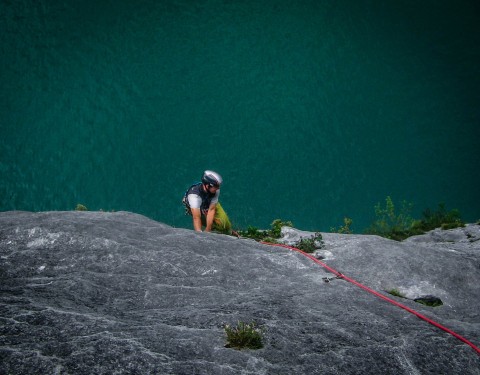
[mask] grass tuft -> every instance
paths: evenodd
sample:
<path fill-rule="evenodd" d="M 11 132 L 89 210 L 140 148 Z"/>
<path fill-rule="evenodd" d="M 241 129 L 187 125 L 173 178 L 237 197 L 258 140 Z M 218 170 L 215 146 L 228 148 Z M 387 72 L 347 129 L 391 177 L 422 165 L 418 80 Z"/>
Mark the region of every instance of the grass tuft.
<path fill-rule="evenodd" d="M 427 296 L 416 298 L 413 300 L 416 302 L 425 305 L 425 306 L 434 307 L 442 306 L 443 304 L 442 300 L 441 299 L 434 296 L 428 295 Z"/>
<path fill-rule="evenodd" d="M 238 322 L 237 326 L 233 327 L 229 325 L 225 325 L 224 327 L 227 337 L 227 344 L 225 345 L 227 348 L 244 349 L 259 349 L 263 347 L 262 336 L 260 329 L 257 328 L 255 322 L 248 323 L 242 322 Z"/>
<path fill-rule="evenodd" d="M 394 288 L 395 289 L 392 289 L 386 292 L 389 293 L 391 295 L 402 298 L 406 298 L 400 291 Z"/>

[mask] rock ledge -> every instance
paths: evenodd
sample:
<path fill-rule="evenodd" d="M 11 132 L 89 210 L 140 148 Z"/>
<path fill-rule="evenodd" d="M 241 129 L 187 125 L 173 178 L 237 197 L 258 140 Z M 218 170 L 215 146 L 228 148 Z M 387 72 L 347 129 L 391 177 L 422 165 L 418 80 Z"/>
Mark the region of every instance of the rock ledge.
<path fill-rule="evenodd" d="M 5 374 L 358 374 L 480 374 L 480 357 L 472 348 L 450 335 L 341 279 L 325 280 L 333 275 L 301 254 L 284 249 L 226 236 L 173 228 L 132 213 L 72 212 L 5 212 L 0 215 L 0 373 Z M 373 236 L 324 233 L 326 264 L 380 292 L 396 288 L 408 298 L 394 298 L 465 337 L 478 346 L 480 342 L 480 243 L 480 225 L 470 225 L 460 230 L 433 232 L 400 243 Z M 235 324 L 239 321 L 256 321 L 264 330 L 264 349 L 242 351 L 226 348 L 224 323 Z M 445 305 L 434 308 L 415 303 L 413 298 L 430 294 L 441 299 Z"/>

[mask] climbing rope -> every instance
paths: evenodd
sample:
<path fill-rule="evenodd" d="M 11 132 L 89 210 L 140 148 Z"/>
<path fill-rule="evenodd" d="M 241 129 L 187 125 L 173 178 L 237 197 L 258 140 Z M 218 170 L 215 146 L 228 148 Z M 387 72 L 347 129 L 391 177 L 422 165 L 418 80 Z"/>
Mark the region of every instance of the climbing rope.
<path fill-rule="evenodd" d="M 471 347 L 480 355 L 480 348 L 478 347 L 468 340 L 455 332 L 410 308 L 364 285 L 351 278 L 344 275 L 313 256 L 297 248 L 291 246 L 280 244 L 275 244 L 261 241 L 263 242 L 260 243 L 272 246 L 282 247 L 300 253 L 334 274 L 339 278 L 343 279 L 382 299 L 390 303 L 407 311 L 434 326 L 450 334 Z"/>

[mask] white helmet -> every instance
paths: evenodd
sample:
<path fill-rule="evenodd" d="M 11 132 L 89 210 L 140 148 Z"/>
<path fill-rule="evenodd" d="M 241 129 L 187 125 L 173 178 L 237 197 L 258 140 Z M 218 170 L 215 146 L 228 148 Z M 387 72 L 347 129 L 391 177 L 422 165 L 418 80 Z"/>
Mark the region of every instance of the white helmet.
<path fill-rule="evenodd" d="M 209 185 L 213 186 L 218 187 L 223 183 L 223 179 L 222 178 L 219 174 L 215 172 L 210 170 L 206 170 L 203 175 L 202 178 L 202 182 Z"/>

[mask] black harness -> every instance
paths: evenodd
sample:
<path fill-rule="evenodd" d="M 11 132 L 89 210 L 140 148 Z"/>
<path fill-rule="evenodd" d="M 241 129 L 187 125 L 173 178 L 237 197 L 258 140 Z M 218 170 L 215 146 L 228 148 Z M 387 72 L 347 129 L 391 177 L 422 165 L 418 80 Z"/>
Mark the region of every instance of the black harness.
<path fill-rule="evenodd" d="M 185 206 L 186 210 L 186 214 L 191 215 L 191 208 L 188 202 L 188 198 L 187 198 L 189 194 L 193 194 L 197 195 L 201 197 L 202 201 L 200 209 L 202 214 L 206 215 L 210 206 L 210 204 L 216 193 L 211 193 L 207 190 L 206 192 L 203 188 L 203 182 L 193 184 L 185 193 L 182 202 Z"/>

